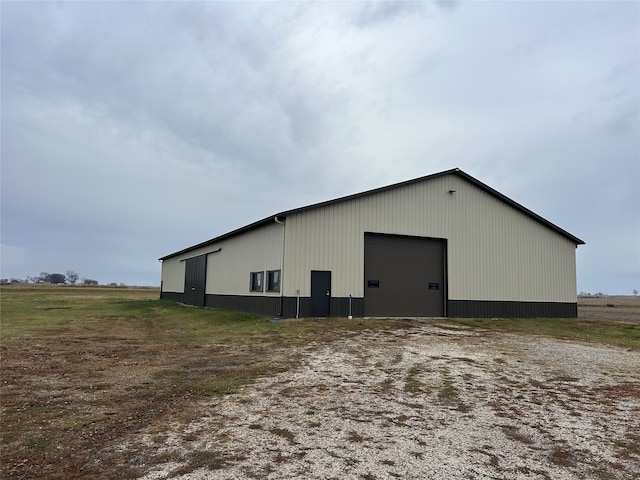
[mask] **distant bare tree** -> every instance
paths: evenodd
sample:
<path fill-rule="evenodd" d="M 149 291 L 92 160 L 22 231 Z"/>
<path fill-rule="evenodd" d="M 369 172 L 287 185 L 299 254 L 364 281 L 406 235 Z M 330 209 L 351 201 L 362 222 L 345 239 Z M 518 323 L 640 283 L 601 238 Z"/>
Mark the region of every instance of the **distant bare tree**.
<path fill-rule="evenodd" d="M 78 273 L 73 270 L 67 270 L 66 273 L 66 277 L 69 282 L 73 285 L 78 281 L 79 277 Z"/>
<path fill-rule="evenodd" d="M 634 296 L 637 296 L 639 292 L 638 289 L 634 289 L 633 292 Z"/>
<path fill-rule="evenodd" d="M 56 284 L 58 284 L 65 283 L 67 277 L 63 274 L 57 273 L 53 273 L 48 275 L 47 279 L 47 283 Z"/>

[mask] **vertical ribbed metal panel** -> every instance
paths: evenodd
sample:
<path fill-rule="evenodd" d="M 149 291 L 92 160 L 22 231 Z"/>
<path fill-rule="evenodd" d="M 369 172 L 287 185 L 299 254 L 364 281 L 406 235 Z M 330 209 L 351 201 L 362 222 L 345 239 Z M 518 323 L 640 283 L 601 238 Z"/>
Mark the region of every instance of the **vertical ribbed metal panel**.
<path fill-rule="evenodd" d="M 179 258 L 176 257 L 167 259 L 162 262 L 162 268 L 161 277 L 163 292 L 183 292 L 185 273 L 185 263 L 181 262 Z"/>
<path fill-rule="evenodd" d="M 183 292 L 185 277 L 185 260 L 200 255 L 207 254 L 206 289 L 206 294 L 261 295 L 280 296 L 280 292 L 249 292 L 250 272 L 273 270 L 281 270 L 282 246 L 282 225 L 274 223 L 199 249 L 192 250 L 184 254 L 164 260 L 162 266 L 162 279 L 164 292 Z M 281 283 L 286 284 L 286 275 L 282 275 Z"/>
<path fill-rule="evenodd" d="M 289 266 L 285 294 L 293 296 L 298 288 L 303 296 L 310 295 L 310 270 L 328 270 L 333 272 L 333 296 L 363 296 L 364 232 L 383 233 L 448 239 L 448 299 L 517 301 L 576 302 L 575 244 L 569 240 L 471 183 L 455 175 L 449 175 L 291 215 L 287 219 L 287 249 L 284 263 Z"/>
<path fill-rule="evenodd" d="M 280 296 L 280 292 L 249 292 L 250 272 L 273 270 L 281 270 L 282 246 L 282 225 L 274 223 L 265 226 L 225 240 L 215 246 L 221 248 L 220 252 L 209 255 L 209 265 L 207 275 L 207 294 L 262 295 Z M 282 276 L 281 284 L 286 284 L 286 271 Z"/>

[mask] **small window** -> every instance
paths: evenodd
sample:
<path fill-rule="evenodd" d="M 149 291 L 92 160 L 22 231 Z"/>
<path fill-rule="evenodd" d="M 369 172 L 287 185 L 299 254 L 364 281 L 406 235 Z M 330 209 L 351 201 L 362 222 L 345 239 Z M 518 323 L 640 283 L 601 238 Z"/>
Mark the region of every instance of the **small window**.
<path fill-rule="evenodd" d="M 263 290 L 263 280 L 264 272 L 251 272 L 250 285 L 250 291 L 262 292 Z"/>
<path fill-rule="evenodd" d="M 380 287 L 379 280 L 368 280 L 367 286 L 369 287 L 367 288 L 378 288 Z"/>
<path fill-rule="evenodd" d="M 275 270 L 271 271 L 267 271 L 267 291 L 272 292 L 280 292 L 280 280 L 281 276 L 280 274 L 280 270 Z"/>

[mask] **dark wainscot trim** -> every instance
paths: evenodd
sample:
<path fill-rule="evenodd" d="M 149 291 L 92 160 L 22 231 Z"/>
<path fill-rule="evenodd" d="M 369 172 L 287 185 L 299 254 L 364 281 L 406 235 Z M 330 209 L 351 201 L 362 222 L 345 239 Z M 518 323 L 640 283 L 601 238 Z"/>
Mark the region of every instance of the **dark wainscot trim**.
<path fill-rule="evenodd" d="M 276 296 L 240 295 L 207 294 L 205 297 L 205 307 L 210 308 L 232 310 L 268 316 L 278 316 L 280 312 L 280 297 Z"/>
<path fill-rule="evenodd" d="M 246 295 L 229 295 L 207 294 L 205 298 L 205 307 L 210 308 L 226 309 L 258 314 L 268 316 L 280 316 L 284 318 L 296 318 L 297 298 L 293 297 Z M 347 317 L 349 313 L 349 297 L 332 297 L 330 307 L 330 317 Z M 300 318 L 308 318 L 311 314 L 311 297 L 300 297 L 299 310 L 298 314 Z M 351 298 L 351 313 L 353 317 L 362 317 L 364 312 L 364 298 Z M 166 291 L 163 298 L 172 299 L 167 296 Z"/>
<path fill-rule="evenodd" d="M 280 312 L 280 297 L 252 296 L 220 295 L 213 294 L 206 294 L 204 307 L 218 309 L 232 310 L 269 316 L 277 316 Z M 161 299 L 180 303 L 184 303 L 184 294 L 176 292 L 161 292 Z"/>
<path fill-rule="evenodd" d="M 349 314 L 349 297 L 331 297 L 330 302 L 330 317 L 347 317 Z M 297 307 L 297 297 L 283 297 L 283 318 L 295 318 Z M 353 297 L 351 300 L 351 315 L 354 317 L 363 317 L 364 313 L 364 298 Z M 311 297 L 300 297 L 300 302 L 298 316 L 301 318 L 311 318 Z"/>
<path fill-rule="evenodd" d="M 577 318 L 577 303 L 545 302 L 489 301 L 467 300 L 447 300 L 447 317 L 457 318 Z M 234 310 L 268 316 L 282 316 L 282 318 L 295 318 L 297 297 L 224 295 L 207 294 L 205 300 L 205 307 Z M 349 297 L 332 297 L 330 307 L 330 317 L 347 317 L 349 313 Z M 300 297 L 299 318 L 309 318 L 311 313 L 311 297 Z M 352 302 L 352 317 L 364 317 L 364 298 L 353 297 Z M 161 292 L 160 299 L 183 303 L 184 297 L 183 292 Z"/>
<path fill-rule="evenodd" d="M 577 303 L 545 302 L 490 301 L 466 300 L 448 300 L 448 317 L 457 318 L 577 318 Z"/>
<path fill-rule="evenodd" d="M 183 303 L 184 299 L 184 294 L 181 292 L 168 292 L 164 291 L 163 293 L 161 290 L 160 294 L 160 298 L 163 300 L 171 301 L 181 303 Z"/>

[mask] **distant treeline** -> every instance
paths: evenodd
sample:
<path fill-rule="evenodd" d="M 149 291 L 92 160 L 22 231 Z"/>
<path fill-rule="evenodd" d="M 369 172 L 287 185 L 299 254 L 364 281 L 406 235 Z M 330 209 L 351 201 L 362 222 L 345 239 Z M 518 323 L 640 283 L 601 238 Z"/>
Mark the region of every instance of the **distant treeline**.
<path fill-rule="evenodd" d="M 601 292 L 593 293 L 582 291 L 578 293 L 578 297 L 583 298 L 597 298 L 611 296 L 609 295 Z M 638 296 L 639 292 L 638 289 L 633 289 L 632 292 L 634 296 Z"/>
<path fill-rule="evenodd" d="M 65 272 L 67 274 L 42 272 L 37 276 L 28 276 L 24 279 L 14 278 L 8 278 L 0 279 L 0 283 L 5 284 L 38 284 L 67 285 L 76 285 L 79 281 L 81 285 L 99 285 L 98 281 L 90 278 L 82 277 L 76 272 L 73 270 L 69 270 Z M 116 286 L 118 284 L 110 284 Z M 123 286 L 125 284 L 119 284 Z"/>

